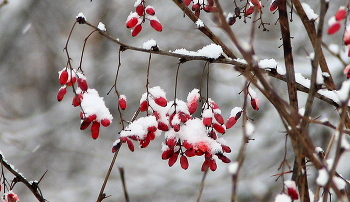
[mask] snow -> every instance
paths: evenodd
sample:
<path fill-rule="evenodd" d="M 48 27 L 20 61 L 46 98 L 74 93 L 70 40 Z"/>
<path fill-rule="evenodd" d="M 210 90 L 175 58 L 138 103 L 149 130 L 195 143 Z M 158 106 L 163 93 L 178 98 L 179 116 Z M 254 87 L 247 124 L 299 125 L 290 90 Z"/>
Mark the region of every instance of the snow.
<path fill-rule="evenodd" d="M 230 115 L 230 117 L 235 117 L 237 113 L 241 112 L 242 110 L 242 108 L 240 107 L 235 107 L 231 110 Z"/>
<path fill-rule="evenodd" d="M 211 118 L 213 115 L 212 109 L 208 108 L 210 109 L 204 109 L 202 112 L 202 117 L 205 118 Z"/>
<path fill-rule="evenodd" d="M 333 53 L 338 54 L 340 49 L 339 50 L 339 45 L 335 44 L 330 44 L 328 47 Z"/>
<path fill-rule="evenodd" d="M 82 95 L 83 97 L 81 104 L 81 106 L 84 112 L 87 117 L 94 114 L 97 116 L 96 120 L 99 121 L 101 121 L 103 119 L 107 119 L 111 121 L 112 121 L 113 117 L 106 106 L 104 101 L 102 97 L 99 96 L 98 92 L 94 89 L 88 89 L 87 92 L 86 92 Z"/>
<path fill-rule="evenodd" d="M 322 72 L 322 76 L 326 78 L 330 77 L 330 74 L 327 72 Z"/>
<path fill-rule="evenodd" d="M 325 151 L 320 147 L 316 147 L 315 150 L 316 153 L 323 153 Z"/>
<path fill-rule="evenodd" d="M 166 94 L 164 90 L 159 86 L 154 86 L 156 87 L 153 87 L 149 89 L 149 93 L 155 98 L 157 98 L 161 97 L 166 98 Z"/>
<path fill-rule="evenodd" d="M 287 195 L 285 194 L 278 194 L 275 199 L 275 202 L 292 202 L 291 198 Z"/>
<path fill-rule="evenodd" d="M 105 25 L 101 22 L 100 21 L 97 27 L 100 31 L 104 31 L 105 33 L 106 30 Z"/>
<path fill-rule="evenodd" d="M 119 97 L 119 101 L 121 99 L 125 99 L 123 100 L 127 101 L 126 96 L 123 94 L 122 93 Z"/>
<path fill-rule="evenodd" d="M 350 80 L 347 80 L 343 82 L 340 90 L 337 91 L 338 97 L 339 95 L 339 100 L 343 102 L 346 102 L 347 101 L 349 97 L 350 87 Z"/>
<path fill-rule="evenodd" d="M 287 74 L 286 73 L 285 70 L 281 67 L 275 59 L 271 58 L 272 59 L 264 59 L 259 61 L 258 64 L 261 69 L 269 70 L 274 69 L 276 70 L 278 74 L 283 75 Z"/>
<path fill-rule="evenodd" d="M 300 107 L 298 111 L 298 113 L 302 116 L 304 116 L 305 112 L 305 107 Z"/>
<path fill-rule="evenodd" d="M 86 20 L 86 19 L 83 13 L 82 12 L 78 13 L 79 14 L 75 17 L 78 18 L 82 18 Z"/>
<path fill-rule="evenodd" d="M 197 26 L 197 28 L 204 27 L 204 24 L 202 20 L 198 19 L 195 23 Z"/>
<path fill-rule="evenodd" d="M 154 47 L 157 47 L 157 42 L 153 39 L 151 39 L 143 43 L 143 49 L 150 50 Z"/>
<path fill-rule="evenodd" d="M 187 100 L 188 103 L 193 102 L 197 102 L 200 96 L 199 91 L 200 90 L 195 88 L 190 92 L 188 93 Z"/>
<path fill-rule="evenodd" d="M 310 88 L 310 80 L 302 76 L 301 73 L 295 73 L 295 78 L 296 82 L 303 86 L 307 88 Z"/>
<path fill-rule="evenodd" d="M 339 190 L 344 190 L 346 187 L 346 183 L 342 178 L 335 176 L 333 177 L 333 181 L 336 186 Z"/>
<path fill-rule="evenodd" d="M 142 0 L 136 0 L 135 4 L 134 2 L 134 7 L 136 7 L 141 4 Z"/>
<path fill-rule="evenodd" d="M 126 127 L 125 129 L 120 132 L 120 137 L 136 136 L 138 139 L 143 140 L 146 136 L 148 132 L 148 127 L 154 126 L 158 126 L 158 124 L 155 116 L 149 115 L 151 116 L 141 117 L 137 119 Z"/>
<path fill-rule="evenodd" d="M 230 163 L 228 166 L 228 170 L 229 174 L 234 175 L 237 173 L 239 164 L 238 162 L 232 162 L 234 163 Z"/>
<path fill-rule="evenodd" d="M 236 62 L 244 64 L 248 64 L 246 60 L 241 58 L 238 58 L 233 60 L 236 61 Z"/>
<path fill-rule="evenodd" d="M 181 49 L 176 49 L 173 53 L 181 54 L 191 56 L 201 56 L 209 58 L 216 59 L 222 55 L 223 51 L 221 47 L 221 46 L 215 44 L 212 44 L 205 46 L 197 51 L 189 51 L 183 48 Z"/>
<path fill-rule="evenodd" d="M 246 136 L 251 137 L 255 130 L 255 126 L 249 121 L 247 121 L 245 125 L 245 134 Z"/>
<path fill-rule="evenodd" d="M 296 189 L 296 186 L 295 181 L 290 180 L 286 180 L 285 182 L 284 180 L 284 184 L 287 188 L 291 188 Z"/>
<path fill-rule="evenodd" d="M 316 20 L 318 17 L 318 15 L 314 13 L 313 9 L 306 3 L 302 3 L 302 6 L 309 20 Z"/>
<path fill-rule="evenodd" d="M 319 174 L 316 180 L 317 184 L 320 186 L 325 186 L 327 184 L 329 177 L 328 171 L 324 168 L 323 168 L 319 170 Z"/>

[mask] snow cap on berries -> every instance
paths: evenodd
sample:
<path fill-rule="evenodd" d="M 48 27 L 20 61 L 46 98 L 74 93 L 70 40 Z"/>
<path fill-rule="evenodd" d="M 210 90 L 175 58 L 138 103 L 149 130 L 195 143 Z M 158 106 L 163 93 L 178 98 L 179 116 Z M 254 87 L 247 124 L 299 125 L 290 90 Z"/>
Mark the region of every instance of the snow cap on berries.
<path fill-rule="evenodd" d="M 109 122 L 111 122 L 113 118 L 109 110 L 106 106 L 104 101 L 102 97 L 99 96 L 98 92 L 94 89 L 88 89 L 82 96 L 83 96 L 83 98 L 81 102 L 81 106 L 84 112 L 86 117 L 87 117 L 94 114 L 96 115 L 96 120 L 100 122 L 100 121 L 104 119 L 109 120 Z"/>

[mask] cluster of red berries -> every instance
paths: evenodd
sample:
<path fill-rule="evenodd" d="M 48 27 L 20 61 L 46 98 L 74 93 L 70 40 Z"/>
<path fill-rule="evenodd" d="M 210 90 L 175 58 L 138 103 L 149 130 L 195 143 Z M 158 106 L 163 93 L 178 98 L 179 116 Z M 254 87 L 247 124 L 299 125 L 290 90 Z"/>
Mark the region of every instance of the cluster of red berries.
<path fill-rule="evenodd" d="M 100 97 L 95 89 L 89 89 L 87 84 L 86 77 L 81 73 L 73 69 L 64 68 L 63 70 L 59 71 L 59 81 L 62 86 L 59 90 L 57 96 L 57 100 L 62 101 L 67 92 L 67 87 L 72 86 L 77 82 L 77 87 L 74 92 L 75 92 L 72 101 L 72 106 L 76 107 L 80 106 L 82 111 L 80 112 L 81 124 L 80 129 L 84 130 L 91 125 L 91 134 L 93 139 L 98 138 L 100 129 L 100 124 L 106 127 L 109 126 L 112 120 L 112 115 L 110 114 L 108 109 L 105 105 L 103 98 Z"/>
<path fill-rule="evenodd" d="M 127 18 L 126 23 L 126 27 L 130 29 L 131 29 L 131 35 L 134 37 L 138 35 L 142 30 L 142 24 L 147 20 L 149 20 L 151 27 L 155 29 L 156 31 L 161 32 L 162 30 L 162 25 L 158 19 L 155 15 L 155 10 L 151 5 L 145 6 L 145 1 L 143 0 L 141 1 L 137 1 L 135 4 L 135 12 L 131 12 Z"/>
<path fill-rule="evenodd" d="M 195 15 L 199 18 L 200 14 L 201 9 L 202 10 L 208 13 L 215 13 L 217 12 L 217 8 L 215 7 L 214 2 L 213 0 L 207 0 L 207 2 L 204 1 L 200 3 L 199 0 L 195 3 L 193 0 L 183 0 L 183 3 L 187 6 L 189 6 L 192 2 L 193 4 L 191 8 Z"/>
<path fill-rule="evenodd" d="M 151 141 L 164 132 L 165 138 L 165 142 L 162 149 L 162 160 L 168 160 L 168 166 L 173 166 L 179 157 L 180 159 L 180 164 L 183 169 L 187 169 L 189 165 L 187 158 L 195 156 L 204 156 L 205 159 L 202 166 L 202 172 L 207 169 L 216 170 L 217 166 L 214 157 L 215 156 L 225 163 L 231 162 L 224 154 L 232 151 L 226 144 L 224 138 L 218 138 L 218 134 L 224 134 L 227 128 L 231 128 L 237 121 L 241 115 L 242 109 L 237 107 L 232 110 L 230 116 L 225 125 L 225 121 L 221 114 L 220 108 L 214 101 L 209 98 L 202 107 L 202 111 L 200 119 L 192 116 L 197 110 L 199 103 L 199 90 L 195 89 L 190 92 L 187 98 L 187 103 L 181 100 L 167 101 L 165 92 L 158 86 L 149 89 L 141 96 L 139 110 L 142 112 L 147 112 L 147 116 L 136 119 L 120 132 L 120 137 L 113 145 L 112 151 L 116 152 L 121 143 L 127 143 L 129 150 L 134 151 L 135 147 L 133 141 L 138 141 L 141 148 L 147 147 Z"/>
<path fill-rule="evenodd" d="M 19 198 L 16 193 L 14 193 L 11 189 L 10 191 L 4 194 L 3 197 L 3 201 L 6 202 L 18 202 L 19 200 Z"/>

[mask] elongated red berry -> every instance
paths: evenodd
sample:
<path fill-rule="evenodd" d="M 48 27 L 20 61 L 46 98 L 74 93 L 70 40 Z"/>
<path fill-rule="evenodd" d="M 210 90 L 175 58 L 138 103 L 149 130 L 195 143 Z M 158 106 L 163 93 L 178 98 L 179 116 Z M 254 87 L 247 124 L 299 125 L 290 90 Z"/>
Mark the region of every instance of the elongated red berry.
<path fill-rule="evenodd" d="M 91 122 L 93 122 L 97 117 L 97 115 L 95 114 L 91 114 L 93 115 L 89 115 L 86 119 L 86 121 Z M 85 120 L 85 119 L 84 118 L 84 120 Z"/>
<path fill-rule="evenodd" d="M 220 160 L 224 163 L 229 163 L 232 161 L 230 159 L 225 156 L 221 154 L 219 155 L 217 155 Z"/>
<path fill-rule="evenodd" d="M 223 133 L 221 134 L 225 133 L 225 128 L 223 127 L 224 126 L 216 123 L 213 123 L 212 125 L 215 130 L 219 133 Z"/>
<path fill-rule="evenodd" d="M 162 131 L 168 131 L 169 129 L 168 125 L 164 123 L 159 121 L 158 124 L 158 129 Z"/>
<path fill-rule="evenodd" d="M 183 3 L 187 6 L 193 1 L 191 0 L 183 0 Z"/>
<path fill-rule="evenodd" d="M 127 102 L 126 97 L 125 95 L 120 95 L 119 98 L 118 102 L 120 109 L 125 110 L 127 106 Z"/>
<path fill-rule="evenodd" d="M 349 45 L 350 43 L 350 32 L 349 27 L 347 30 L 346 28 L 343 39 L 345 45 Z"/>
<path fill-rule="evenodd" d="M 82 78 L 80 78 L 77 80 L 78 86 L 82 91 L 86 91 L 88 89 L 88 85 L 86 80 Z"/>
<path fill-rule="evenodd" d="M 154 100 L 156 104 L 160 106 L 165 107 L 167 106 L 167 100 L 163 97 L 157 97 L 159 98 L 155 98 Z"/>
<path fill-rule="evenodd" d="M 131 30 L 131 35 L 134 37 L 138 35 L 142 30 L 142 25 L 140 24 L 138 25 L 136 25 L 134 29 Z"/>
<path fill-rule="evenodd" d="M 257 111 L 258 109 L 259 111 L 259 100 L 256 98 L 252 98 L 251 101 L 251 105 L 253 109 Z"/>
<path fill-rule="evenodd" d="M 152 28 L 153 27 L 156 31 L 161 32 L 162 31 L 162 27 L 161 23 L 157 20 L 150 20 L 150 24 Z"/>
<path fill-rule="evenodd" d="M 72 104 L 75 108 L 76 107 L 80 105 L 83 98 L 84 97 L 80 94 L 77 94 L 73 97 Z"/>
<path fill-rule="evenodd" d="M 254 11 L 254 6 L 250 6 L 247 10 L 246 8 L 245 15 L 246 16 L 247 16 L 251 15 Z"/>
<path fill-rule="evenodd" d="M 66 84 L 68 86 L 72 86 L 75 82 L 76 84 L 77 78 L 76 77 L 72 77 Z"/>
<path fill-rule="evenodd" d="M 108 127 L 110 125 L 111 121 L 108 119 L 103 119 L 102 118 L 101 123 L 104 127 Z"/>
<path fill-rule="evenodd" d="M 165 144 L 166 142 L 166 146 L 167 145 L 171 148 L 175 147 L 176 143 L 176 138 L 167 138 Z"/>
<path fill-rule="evenodd" d="M 146 8 L 146 13 L 149 15 L 153 15 L 151 16 L 155 15 L 155 11 L 153 7 L 148 5 Z"/>
<path fill-rule="evenodd" d="M 61 87 L 58 92 L 57 95 L 57 100 L 59 101 L 63 100 L 64 97 L 67 92 L 65 85 L 64 87 Z"/>
<path fill-rule="evenodd" d="M 201 4 L 197 3 L 193 5 L 192 6 L 192 11 L 199 11 L 200 9 L 200 5 Z"/>
<path fill-rule="evenodd" d="M 140 141 L 140 146 L 141 148 L 145 148 L 149 145 L 150 141 L 150 139 L 146 138 L 145 139 Z"/>
<path fill-rule="evenodd" d="M 141 112 L 146 111 L 148 107 L 148 103 L 147 100 L 143 100 L 145 101 L 142 101 L 139 108 Z"/>
<path fill-rule="evenodd" d="M 195 150 L 191 148 L 192 149 L 187 149 L 184 154 L 188 157 L 192 157 L 196 155 Z"/>
<path fill-rule="evenodd" d="M 187 150 L 192 149 L 193 149 L 193 145 L 187 142 L 187 140 L 184 140 L 182 144 L 183 144 L 183 145 Z"/>
<path fill-rule="evenodd" d="M 299 199 L 299 195 L 297 190 L 294 188 L 287 188 L 287 192 L 291 199 L 294 200 L 298 200 Z"/>
<path fill-rule="evenodd" d="M 168 163 L 169 167 L 173 166 L 177 160 L 178 158 L 179 152 L 175 152 L 169 159 Z"/>
<path fill-rule="evenodd" d="M 174 150 L 172 149 L 167 150 L 163 151 L 162 155 L 162 159 L 164 160 L 168 159 L 174 154 Z"/>
<path fill-rule="evenodd" d="M 207 160 L 205 160 L 202 165 L 201 170 L 202 172 L 206 171 L 209 167 L 209 161 Z"/>
<path fill-rule="evenodd" d="M 130 139 L 127 139 L 126 141 L 129 149 L 131 149 L 129 150 L 133 152 L 134 150 L 134 145 Z"/>
<path fill-rule="evenodd" d="M 209 127 L 212 123 L 212 117 L 206 117 L 204 118 L 203 119 L 203 125 L 207 127 Z"/>
<path fill-rule="evenodd" d="M 149 132 L 146 137 L 146 138 L 150 140 L 154 140 L 156 136 L 154 132 Z"/>
<path fill-rule="evenodd" d="M 89 126 L 91 122 L 87 121 L 82 121 L 80 128 L 80 130 L 85 130 L 88 126 L 89 128 Z"/>
<path fill-rule="evenodd" d="M 93 139 L 97 139 L 99 135 L 100 127 L 100 123 L 96 121 L 95 120 L 92 124 L 91 129 L 91 134 Z"/>
<path fill-rule="evenodd" d="M 339 22 L 334 22 L 334 23 L 330 25 L 327 31 L 328 35 L 331 35 L 339 31 L 341 27 L 341 23 Z"/>
<path fill-rule="evenodd" d="M 189 166 L 188 160 L 186 156 L 182 155 L 181 154 L 180 160 L 180 164 L 183 169 L 186 170 Z"/>
<path fill-rule="evenodd" d="M 143 16 L 144 14 L 144 9 L 145 9 L 143 5 L 144 4 L 139 4 L 136 8 L 135 10 L 136 12 L 139 16 Z"/>
<path fill-rule="evenodd" d="M 191 114 L 195 113 L 196 109 L 197 111 L 198 106 L 198 102 L 192 102 L 187 104 L 188 106 L 189 113 Z"/>
<path fill-rule="evenodd" d="M 127 19 L 126 26 L 128 28 L 132 28 L 136 26 L 138 22 L 138 18 L 136 17 L 131 17 L 128 21 Z"/>
<path fill-rule="evenodd" d="M 67 83 L 69 75 L 68 74 L 67 70 L 64 70 L 60 73 L 59 78 L 60 84 L 63 85 Z"/>
<path fill-rule="evenodd" d="M 227 153 L 230 153 L 231 151 L 230 147 L 226 145 L 221 145 L 223 151 Z"/>
<path fill-rule="evenodd" d="M 271 12 L 275 11 L 278 7 L 277 0 L 273 0 L 275 1 L 271 2 L 270 7 L 271 8 L 269 8 Z"/>
<path fill-rule="evenodd" d="M 227 120 L 226 125 L 226 129 L 230 129 L 232 126 L 236 124 L 237 120 L 236 121 L 235 117 L 231 117 Z"/>
<path fill-rule="evenodd" d="M 221 114 L 215 113 L 214 116 L 215 120 L 220 124 L 222 124 L 220 125 L 224 124 L 224 120 Z"/>
<path fill-rule="evenodd" d="M 339 21 L 343 20 L 346 16 L 346 8 L 343 6 L 341 6 L 338 10 L 334 17 L 335 17 L 336 22 L 337 21 Z"/>
<path fill-rule="evenodd" d="M 217 169 L 217 165 L 215 160 L 214 159 L 210 159 L 209 162 L 209 166 L 210 170 L 215 171 Z"/>

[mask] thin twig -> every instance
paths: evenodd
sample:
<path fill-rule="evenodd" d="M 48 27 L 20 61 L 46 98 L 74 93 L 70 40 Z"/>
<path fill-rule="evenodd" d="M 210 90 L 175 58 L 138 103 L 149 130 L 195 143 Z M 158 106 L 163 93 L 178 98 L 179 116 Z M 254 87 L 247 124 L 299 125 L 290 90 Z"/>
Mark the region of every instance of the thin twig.
<path fill-rule="evenodd" d="M 125 175 L 124 168 L 122 167 L 118 167 L 121 178 L 123 188 L 125 200 L 126 202 L 130 202 L 128 192 L 126 186 Z"/>
<path fill-rule="evenodd" d="M 203 174 L 203 175 L 200 186 L 199 193 L 197 200 L 197 202 L 200 202 L 202 195 L 205 183 L 205 181 L 209 168 L 207 167 Z"/>

